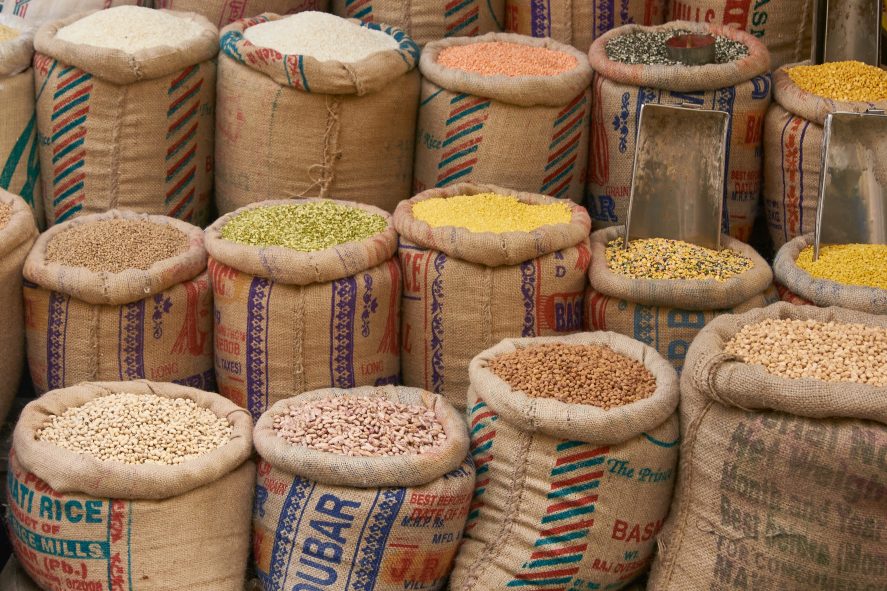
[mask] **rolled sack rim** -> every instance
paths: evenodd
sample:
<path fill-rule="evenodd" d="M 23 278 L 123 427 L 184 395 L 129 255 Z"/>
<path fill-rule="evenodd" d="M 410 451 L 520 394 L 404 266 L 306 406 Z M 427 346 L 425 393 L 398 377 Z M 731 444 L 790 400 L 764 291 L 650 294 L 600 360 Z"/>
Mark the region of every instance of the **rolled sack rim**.
<path fill-rule="evenodd" d="M 813 319 L 825 322 L 860 323 L 887 328 L 887 316 L 866 313 L 833 306 L 825 308 L 797 305 L 786 302 L 780 302 L 737 315 L 729 314 L 716 317 L 699 332 L 689 348 L 681 377 L 681 388 L 684 393 L 698 392 L 711 401 L 745 411 L 775 411 L 813 419 L 833 419 L 846 418 L 877 421 L 887 426 L 887 387 L 849 382 L 832 382 L 809 378 L 792 379 L 767 372 L 763 366 L 745 363 L 735 356 L 724 352 L 724 346 L 743 326 L 769 319 Z M 734 331 L 733 323 L 739 326 Z"/>
<path fill-rule="evenodd" d="M 283 54 L 276 50 L 255 45 L 245 38 L 244 31 L 253 26 L 286 18 L 293 15 L 279 15 L 272 13 L 264 13 L 256 17 L 241 19 L 226 26 L 220 31 L 219 46 L 222 55 L 246 67 L 266 75 L 278 84 L 307 93 L 362 96 L 382 89 L 399 77 L 415 69 L 419 62 L 420 48 L 405 31 L 396 27 L 349 18 L 343 19 L 365 28 L 384 33 L 393 38 L 399 44 L 396 49 L 377 52 L 355 62 L 321 61 L 309 55 L 293 54 Z"/>
<path fill-rule="evenodd" d="M 570 201 L 535 193 L 523 192 L 490 184 L 460 182 L 446 187 L 429 189 L 409 199 L 400 202 L 393 215 L 394 226 L 401 237 L 422 247 L 439 251 L 451 257 L 490 267 L 520 264 L 530 260 L 582 244 L 587 248 L 592 222 L 585 207 Z M 570 207 L 572 214 L 570 222 L 542 226 L 529 232 L 473 232 L 464 227 L 450 226 L 433 227 L 413 216 L 412 205 L 428 199 L 472 194 L 493 193 L 515 197 L 523 203 L 541 204 L 562 203 Z"/>
<path fill-rule="evenodd" d="M 778 251 L 774 260 L 774 270 L 777 281 L 791 292 L 820 307 L 839 306 L 870 314 L 887 314 L 887 290 L 874 287 L 843 284 L 827 279 L 816 278 L 797 265 L 797 258 L 803 249 L 814 244 L 814 235 L 810 233 L 795 238 L 784 244 Z M 852 308 L 847 305 L 847 300 L 854 300 Z"/>
<path fill-rule="evenodd" d="M 562 107 L 590 88 L 593 73 L 586 55 L 573 47 L 547 38 L 535 38 L 517 34 L 492 32 L 476 37 L 451 37 L 428 43 L 423 49 L 419 65 L 422 75 L 437 86 L 449 91 L 469 94 L 523 107 L 543 106 L 548 107 Z M 526 76 L 514 77 L 502 75 L 487 76 L 445 67 L 437 62 L 440 51 L 450 47 L 498 41 L 536 47 L 542 47 L 570 55 L 576 59 L 576 66 L 565 72 L 549 76 Z"/>
<path fill-rule="evenodd" d="M 171 383 L 158 383 L 144 380 L 125 382 L 85 382 L 74 386 L 50 391 L 25 406 L 13 434 L 13 449 L 22 468 L 38 477 L 58 493 L 75 494 L 79 493 L 101 498 L 140 500 L 160 500 L 178 496 L 216 481 L 240 467 L 252 454 L 252 419 L 249 413 L 221 395 Z M 87 454 L 76 453 L 51 443 L 38 440 L 36 435 L 51 415 L 57 415 L 72 407 L 80 406 L 97 397 L 120 392 L 157 395 L 168 398 L 190 398 L 200 406 L 212 410 L 217 416 L 227 418 L 232 425 L 232 438 L 227 444 L 176 465 L 156 464 L 127 464 L 115 461 L 104 461 Z"/>
<path fill-rule="evenodd" d="M 614 226 L 593 232 L 591 236 L 592 257 L 588 275 L 591 288 L 595 291 L 607 296 L 649 306 L 664 306 L 695 311 L 730 309 L 764 292 L 773 284 L 773 273 L 768 263 L 749 245 L 727 235 L 722 235 L 722 248 L 729 248 L 751 259 L 753 266 L 741 274 L 720 282 L 714 279 L 696 280 L 672 279 L 637 279 L 621 275 L 609 269 L 606 256 L 606 245 L 611 240 L 624 237 L 625 226 Z M 683 300 L 678 304 L 675 300 L 675 293 Z"/>
<path fill-rule="evenodd" d="M 677 373 L 673 366 L 652 347 L 623 335 L 606 331 L 596 331 L 563 336 L 505 339 L 474 357 L 469 366 L 471 386 L 476 395 L 505 421 L 522 431 L 533 433 L 539 432 L 549 436 L 603 445 L 617 445 L 646 434 L 664 423 L 676 413 L 680 397 Z M 521 348 L 554 343 L 581 345 L 602 345 L 642 363 L 656 378 L 656 389 L 650 397 L 608 410 L 591 405 L 566 403 L 552 398 L 533 398 L 515 389 L 488 369 L 489 362 L 494 358 Z"/>
<path fill-rule="evenodd" d="M 611 81 L 632 86 L 647 87 L 681 92 L 704 91 L 736 86 L 753 78 L 767 74 L 770 70 L 770 55 L 765 45 L 752 34 L 729 26 L 685 21 L 673 21 L 662 25 L 646 26 L 630 24 L 612 29 L 594 41 L 589 50 L 589 61 L 595 73 Z M 637 32 L 662 32 L 677 29 L 688 30 L 694 33 L 711 34 L 743 43 L 749 50 L 749 54 L 744 58 L 723 64 L 711 64 L 696 66 L 651 64 L 627 64 L 609 59 L 606 50 L 607 43 L 620 36 Z M 678 77 L 678 73 L 687 74 Z"/>
<path fill-rule="evenodd" d="M 421 389 L 402 386 L 365 386 L 351 389 L 328 388 L 311 391 L 278 401 L 262 414 L 255 426 L 254 443 L 259 456 L 273 467 L 292 475 L 305 478 L 326 485 L 362 488 L 409 487 L 426 485 L 460 467 L 468 455 L 469 440 L 464 418 L 461 413 L 441 396 Z M 275 417 L 285 413 L 292 407 L 304 402 L 330 397 L 373 397 L 381 394 L 391 400 L 409 404 L 418 404 L 434 410 L 447 436 L 445 444 L 438 450 L 421 454 L 408 454 L 397 456 L 354 457 L 297 446 L 278 436 L 273 427 Z"/>
<path fill-rule="evenodd" d="M 20 17 L 10 14 L 0 14 L 0 24 L 16 30 L 19 34 L 14 38 L 0 43 L 0 76 L 4 77 L 17 75 L 31 67 L 34 50 L 34 39 L 36 27 Z"/>
<path fill-rule="evenodd" d="M 31 206 L 21 197 L 0 188 L 0 203 L 11 205 L 11 215 L 6 225 L 0 228 L 0 257 L 6 257 L 23 244 L 35 241 L 39 234 Z"/>
<path fill-rule="evenodd" d="M 887 110 L 887 99 L 869 102 L 859 101 L 840 101 L 820 96 L 803 90 L 791 80 L 787 70 L 796 66 L 811 65 L 810 60 L 785 65 L 773 72 L 773 100 L 794 116 L 800 117 L 823 127 L 826 118 L 829 113 L 838 112 L 864 113 L 867 109 L 876 109 Z M 817 160 L 820 154 L 816 154 Z"/>
<path fill-rule="evenodd" d="M 391 214 L 375 206 L 351 201 L 322 198 L 301 198 L 299 199 L 269 200 L 248 204 L 220 217 L 205 230 L 205 241 L 208 254 L 212 259 L 239 272 L 285 284 L 302 286 L 327 282 L 349 277 L 382 264 L 394 257 L 397 251 L 398 241 Z M 387 221 L 387 227 L 380 232 L 363 240 L 346 242 L 326 249 L 310 252 L 302 252 L 281 246 L 255 246 L 229 241 L 221 236 L 222 228 L 235 217 L 248 210 L 279 205 L 295 205 L 325 201 L 358 209 L 381 216 Z"/>
<path fill-rule="evenodd" d="M 200 275 L 207 269 L 207 255 L 204 245 L 203 230 L 184 221 L 160 215 L 138 213 L 127 210 L 111 210 L 104 213 L 83 215 L 53 226 L 40 235 L 26 259 L 23 272 L 25 279 L 41 288 L 64 294 L 94 305 L 120 305 L 142 300 Z M 137 269 L 127 269 L 118 273 L 92 271 L 86 268 L 70 266 L 46 261 L 46 251 L 49 243 L 56 236 L 72 228 L 112 219 L 143 221 L 172 226 L 182 232 L 188 238 L 188 246 L 180 254 L 157 262 L 145 270 Z"/>
<path fill-rule="evenodd" d="M 190 66 L 210 60 L 218 54 L 218 29 L 204 17 L 196 13 L 162 10 L 202 26 L 201 34 L 184 47 L 164 46 L 151 47 L 130 53 L 117 49 L 98 47 L 61 40 L 56 36 L 60 29 L 98 11 L 94 10 L 71 15 L 62 19 L 48 22 L 38 29 L 34 42 L 35 51 L 63 64 L 76 67 L 97 78 L 118 85 L 126 85 L 142 81 L 157 79 L 180 71 Z"/>

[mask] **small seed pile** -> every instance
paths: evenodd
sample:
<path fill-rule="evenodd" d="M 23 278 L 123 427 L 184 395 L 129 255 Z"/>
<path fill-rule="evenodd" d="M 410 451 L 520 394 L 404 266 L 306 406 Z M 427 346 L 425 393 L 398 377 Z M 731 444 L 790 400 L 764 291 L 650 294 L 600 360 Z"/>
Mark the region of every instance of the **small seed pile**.
<path fill-rule="evenodd" d="M 736 356 L 747 364 L 762 365 L 769 373 L 794 379 L 813 378 L 824 381 L 851 382 L 883 386 L 887 385 L 887 328 L 855 324 L 806 320 L 767 319 L 758 323 L 745 326 L 726 343 L 725 352 Z"/>
<path fill-rule="evenodd" d="M 288 413 L 275 416 L 273 426 L 278 436 L 297 446 L 354 457 L 395 456 L 426 453 L 442 445 L 446 439 L 446 434 L 434 411 L 423 406 L 398 403 L 383 397 L 331 397 L 290 406 Z"/>
<path fill-rule="evenodd" d="M 516 197 L 490 193 L 481 194 L 456 196 L 444 198 L 433 198 L 415 203 L 412 207 L 414 217 L 427 223 L 432 227 L 452 226 L 465 228 L 473 232 L 528 232 L 547 225 L 571 222 L 573 210 L 565 203 L 531 204 L 520 202 Z"/>
<path fill-rule="evenodd" d="M 492 359 L 488 369 L 513 388 L 533 398 L 553 398 L 566 403 L 591 405 L 607 410 L 650 397 L 656 389 L 655 377 L 641 363 L 604 346 L 549 343 L 516 350 Z"/>
<path fill-rule="evenodd" d="M 151 394 L 115 393 L 89 401 L 81 406 L 67 409 L 64 413 L 51 417 L 45 426 L 37 432 L 37 438 L 77 453 L 90 455 L 100 460 L 136 464 L 156 463 L 170 465 L 179 464 L 223 446 L 231 440 L 232 428 L 228 420 L 186 398 L 167 398 Z"/>
<path fill-rule="evenodd" d="M 691 34 L 688 30 L 671 30 L 655 32 L 635 32 L 619 36 L 609 41 L 606 46 L 607 57 L 611 60 L 631 64 L 685 65 L 670 58 L 666 48 L 666 42 L 674 36 L 680 35 Z M 739 60 L 749 55 L 748 47 L 743 43 L 721 36 L 715 36 L 715 63 L 723 64 Z"/>
<path fill-rule="evenodd" d="M 278 205 L 251 209 L 238 214 L 222 227 L 221 235 L 224 239 L 243 244 L 262 247 L 279 246 L 302 252 L 312 252 L 327 249 L 347 242 L 364 240 L 386 229 L 388 223 L 384 217 L 355 208 L 328 201 L 319 201 L 293 205 Z"/>
<path fill-rule="evenodd" d="M 616 273 L 634 278 L 651 279 L 714 280 L 721 282 L 741 274 L 752 267 L 752 260 L 731 249 L 724 249 L 717 251 L 682 241 L 660 238 L 631 240 L 627 249 L 623 249 L 623 239 L 619 238 L 611 241 L 607 244 L 606 253 L 608 268 Z"/>
<path fill-rule="evenodd" d="M 20 33 L 17 29 L 1 24 L 0 25 L 0 42 L 4 42 L 12 40 L 18 37 Z"/>
<path fill-rule="evenodd" d="M 12 205 L 4 203 L 0 203 L 0 229 L 3 229 L 9 222 L 11 218 L 12 214 Z"/>
<path fill-rule="evenodd" d="M 887 290 L 887 245 L 873 244 L 842 244 L 838 245 L 821 245 L 819 258 L 814 263 L 812 246 L 802 250 L 797 259 L 797 265 L 814 277 L 828 280 L 847 285 L 873 287 Z"/>
<path fill-rule="evenodd" d="M 375 53 L 399 49 L 398 42 L 388 34 L 367 28 L 342 18 L 321 12 L 307 11 L 273 21 L 252 26 L 245 30 L 244 38 L 255 46 L 272 48 L 283 54 L 309 56 L 321 61 L 357 62 Z"/>
<path fill-rule="evenodd" d="M 75 226 L 58 234 L 48 242 L 46 252 L 46 261 L 73 267 L 81 267 L 96 272 L 118 273 L 128 269 L 146 270 L 156 263 L 179 255 L 187 249 L 188 237 L 175 227 L 142 220 L 109 219 Z"/>
<path fill-rule="evenodd" d="M 95 12 L 58 30 L 57 38 L 64 41 L 96 47 L 121 50 L 130 53 L 150 48 L 168 46 L 180 48 L 186 46 L 201 35 L 203 28 L 197 24 L 173 13 L 165 12 L 144 7 L 124 5 Z"/>
<path fill-rule="evenodd" d="M 460 70 L 485 76 L 501 75 L 510 77 L 533 76 L 554 76 L 575 68 L 578 60 L 572 55 L 543 47 L 537 47 L 517 43 L 496 41 L 492 42 L 472 43 L 444 48 L 438 55 L 438 63 L 447 68 Z"/>
<path fill-rule="evenodd" d="M 788 75 L 795 84 L 804 91 L 827 98 L 843 101 L 878 101 L 887 99 L 887 72 L 877 67 L 868 65 L 858 61 L 842 61 L 838 62 L 829 62 L 818 65 L 795 66 L 787 70 Z"/>

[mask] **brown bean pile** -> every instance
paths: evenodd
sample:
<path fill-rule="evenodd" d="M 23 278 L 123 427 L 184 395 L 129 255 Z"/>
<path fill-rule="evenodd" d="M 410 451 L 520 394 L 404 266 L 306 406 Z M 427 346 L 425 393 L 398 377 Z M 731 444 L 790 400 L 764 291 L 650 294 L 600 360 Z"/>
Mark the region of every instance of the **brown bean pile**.
<path fill-rule="evenodd" d="M 489 362 L 489 369 L 516 390 L 524 392 L 527 396 L 537 398 L 553 398 L 566 403 L 591 405 L 607 410 L 650 397 L 656 389 L 656 379 L 643 364 L 604 346 L 548 343 L 521 349 L 496 357 Z"/>
<path fill-rule="evenodd" d="M 278 435 L 294 445 L 347 456 L 396 456 L 426 453 L 443 444 L 446 439 L 446 434 L 434 411 L 423 406 L 398 403 L 383 397 L 332 397 L 292 405 L 288 413 L 275 416 L 273 427 Z"/>
<path fill-rule="evenodd" d="M 10 220 L 12 215 L 12 208 L 11 204 L 0 203 L 0 229 L 4 228 Z"/>
<path fill-rule="evenodd" d="M 185 251 L 188 245 L 188 237 L 176 227 L 141 220 L 110 219 L 76 226 L 58 234 L 48 242 L 45 261 L 73 267 L 81 267 L 97 272 L 117 273 L 129 269 L 146 270 L 156 263 L 176 256 Z"/>
<path fill-rule="evenodd" d="M 793 379 L 812 378 L 824 381 L 861 383 L 887 387 L 887 328 L 857 324 L 818 321 L 814 320 L 767 319 L 758 323 L 746 325 L 727 342 L 724 348 L 725 352 L 736 356 L 745 363 L 762 365 L 769 373 Z"/>

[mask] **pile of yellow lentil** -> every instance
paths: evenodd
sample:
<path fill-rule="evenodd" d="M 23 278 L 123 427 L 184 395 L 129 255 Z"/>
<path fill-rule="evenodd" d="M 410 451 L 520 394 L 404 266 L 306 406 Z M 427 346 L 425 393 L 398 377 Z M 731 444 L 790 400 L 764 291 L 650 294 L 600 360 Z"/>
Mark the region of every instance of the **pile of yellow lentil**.
<path fill-rule="evenodd" d="M 19 31 L 11 27 L 1 24 L 0 25 L 0 42 L 10 41 L 16 38 L 20 35 Z"/>
<path fill-rule="evenodd" d="M 528 232 L 546 225 L 569 223 L 572 218 L 572 210 L 567 204 L 558 202 L 549 204 L 531 204 L 520 202 L 516 197 L 490 193 L 483 193 L 472 195 L 463 195 L 444 198 L 432 198 L 415 203 L 412 207 L 413 216 L 418 220 L 424 221 L 432 227 L 452 226 L 465 228 L 473 232 L 490 232 L 494 233 L 517 232 Z"/>
<path fill-rule="evenodd" d="M 609 269 L 619 274 L 634 278 L 645 279 L 715 280 L 721 282 L 741 274 L 752 267 L 752 261 L 747 257 L 731 249 L 713 250 L 682 241 L 660 238 L 631 240 L 627 249 L 623 248 L 623 239 L 619 238 L 608 242 L 606 249 L 606 256 Z"/>
<path fill-rule="evenodd" d="M 816 278 L 828 280 L 847 285 L 871 287 L 887 289 L 887 245 L 873 244 L 841 244 L 821 246 L 819 258 L 813 262 L 813 247 L 809 246 L 802 250 L 797 259 L 797 265 L 812 276 Z"/>
<path fill-rule="evenodd" d="M 843 101 L 878 101 L 887 99 L 887 72 L 877 67 L 868 65 L 858 61 L 843 61 L 839 62 L 829 62 L 819 65 L 795 66 L 787 70 L 788 75 L 797 86 L 807 92 L 827 98 Z"/>
<path fill-rule="evenodd" d="M 471 43 L 463 45 L 447 47 L 441 51 L 438 57 L 438 63 L 445 67 L 487 76 L 502 75 L 510 77 L 529 76 L 554 76 L 573 69 L 577 64 L 577 58 L 561 51 L 516 43 L 495 41 L 491 42 Z"/>

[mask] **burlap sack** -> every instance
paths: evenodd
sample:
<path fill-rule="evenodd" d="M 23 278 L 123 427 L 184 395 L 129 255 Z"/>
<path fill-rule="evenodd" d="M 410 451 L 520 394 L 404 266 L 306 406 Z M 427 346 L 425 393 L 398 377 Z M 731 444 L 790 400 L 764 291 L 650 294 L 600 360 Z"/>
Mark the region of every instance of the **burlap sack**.
<path fill-rule="evenodd" d="M 24 269 L 25 330 L 30 371 L 35 389 L 40 392 L 73 385 L 83 381 L 148 379 L 178 383 L 214 391 L 212 336 L 212 293 L 207 272 L 202 230 L 172 218 L 114 210 L 107 213 L 85 216 L 51 228 L 40 236 L 27 258 Z M 178 256 L 158 262 L 147 270 L 130 269 L 119 273 L 99 273 L 46 261 L 46 247 L 53 237 L 73 227 L 111 218 L 116 219 L 143 219 L 181 229 L 189 238 L 189 248 Z"/>
<path fill-rule="evenodd" d="M 365 22 L 383 23 L 401 28 L 420 46 L 447 37 L 475 36 L 504 30 L 506 0 L 465 0 L 458 2 L 434 0 L 332 0 L 332 12 L 343 17 L 358 18 Z"/>
<path fill-rule="evenodd" d="M 809 65 L 809 61 L 786 66 L 773 73 L 774 101 L 767 113 L 765 124 L 764 200 L 770 234 L 776 248 L 797 237 L 814 231 L 819 192 L 824 124 L 827 114 L 836 111 L 862 113 L 868 108 L 887 109 L 887 100 L 872 103 L 836 101 L 802 91 L 789 77 L 786 70 L 796 65 Z M 873 172 L 881 183 L 887 182 L 887 147 L 880 144 L 867 147 L 878 154 L 879 168 Z"/>
<path fill-rule="evenodd" d="M 306 253 L 276 246 L 260 248 L 232 242 L 221 238 L 221 227 L 242 211 L 258 207 L 318 200 L 268 201 L 251 205 L 222 217 L 205 231 L 214 295 L 215 321 L 215 366 L 220 392 L 241 406 L 249 409 L 255 420 L 275 402 L 309 390 L 328 387 L 346 388 L 398 383 L 400 361 L 398 338 L 400 310 L 401 276 L 396 256 L 397 236 L 389 221 L 387 229 L 363 241 L 347 243 L 321 251 Z M 390 215 L 374 207 L 350 202 L 340 202 L 390 219 Z"/>
<path fill-rule="evenodd" d="M 394 224 L 401 237 L 399 255 L 404 274 L 404 289 L 402 303 L 402 377 L 405 384 L 426 389 L 444 395 L 456 408 L 465 409 L 469 362 L 477 353 L 508 337 L 554 335 L 582 330 L 583 299 L 590 256 L 588 241 L 590 221 L 583 207 L 572 204 L 573 216 L 568 224 L 549 225 L 528 233 L 474 233 L 464 228 L 446 227 L 433 228 L 412 216 L 412 204 L 430 198 L 491 192 L 515 196 L 526 203 L 552 203 L 551 197 L 518 192 L 490 185 L 460 183 L 447 188 L 429 190 L 399 205 L 394 216 Z"/>
<path fill-rule="evenodd" d="M 681 22 L 673 22 L 657 27 L 624 26 L 605 34 L 594 42 L 588 56 L 596 74 L 592 85 L 594 110 L 592 117 L 589 157 L 589 175 L 586 199 L 596 227 L 625 224 L 629 200 L 638 121 L 642 105 L 647 103 L 668 104 L 687 103 L 731 114 L 725 176 L 724 207 L 725 213 L 724 232 L 741 241 L 748 241 L 760 200 L 763 120 L 770 101 L 769 55 L 765 47 L 750 34 L 720 26 Z M 729 64 L 698 66 L 629 65 L 609 60 L 605 45 L 614 38 L 637 31 L 659 31 L 681 29 L 724 36 L 747 44 L 750 54 L 745 58 Z"/>
<path fill-rule="evenodd" d="M 74 14 L 79 14 L 84 12 L 124 5 L 152 6 L 152 0 L 10 0 L 0 3 L 0 14 L 18 16 L 38 26 L 48 21 L 66 18 Z"/>
<path fill-rule="evenodd" d="M 257 422 L 254 436 L 260 460 L 253 525 L 254 531 L 253 549 L 258 573 L 265 591 L 371 589 L 377 591 L 394 591 L 406 589 L 442 590 L 461 539 L 475 480 L 474 466 L 468 454 L 468 438 L 463 417 L 441 397 L 422 390 L 388 386 L 381 388 L 333 389 L 319 390 L 278 402 Z M 389 457 L 351 457 L 294 446 L 277 435 L 273 428 L 274 417 L 305 401 L 333 396 L 383 396 L 395 401 L 432 408 L 444 428 L 448 439 L 439 450 L 423 454 Z"/>
<path fill-rule="evenodd" d="M 651 348 L 616 333 L 600 332 L 554 338 L 508 339 L 475 357 L 471 363 L 471 387 L 468 395 L 472 453 L 478 473 L 474 501 L 452 578 L 452 589 L 462 591 L 482 591 L 539 586 L 546 589 L 623 589 L 644 572 L 650 560 L 660 528 L 668 512 L 678 456 L 678 379 L 672 367 Z M 650 398 L 606 411 L 590 405 L 568 404 L 552 399 L 529 398 L 487 370 L 490 359 L 517 349 L 552 342 L 603 345 L 641 362 L 656 377 L 657 388 Z"/>
<path fill-rule="evenodd" d="M 5 226 L 0 227 L 0 328 L 0 395 L 0 424 L 4 423 L 18 388 L 25 360 L 25 313 L 22 303 L 22 270 L 26 257 L 38 234 L 29 206 L 23 199 L 0 189 L 0 205 L 12 205 L 12 216 Z"/>
<path fill-rule="evenodd" d="M 723 346 L 742 326 L 769 318 L 830 320 L 887 327 L 887 318 L 837 308 L 820 309 L 781 303 L 735 316 L 719 316 L 698 335 L 690 350 L 681 385 L 681 462 L 674 503 L 660 540 L 660 548 L 648 589 L 659 591 L 698 589 L 882 589 L 885 579 L 883 524 L 887 509 L 883 454 L 887 441 L 887 393 L 883 387 L 808 379 L 792 380 L 767 373 L 761 366 L 743 364 L 723 352 Z"/>
<path fill-rule="evenodd" d="M 782 0 L 778 2 L 755 0 L 669 0 L 668 6 L 670 20 L 684 20 L 709 23 L 727 26 L 748 32 L 761 40 L 770 52 L 774 68 L 810 57 L 811 49 L 813 6 L 814 0 Z"/>
<path fill-rule="evenodd" d="M 155 0 L 155 7 L 186 12 L 198 13 L 220 28 L 240 19 L 252 17 L 268 12 L 282 15 L 293 14 L 305 11 L 327 11 L 329 0 Z"/>
<path fill-rule="evenodd" d="M 26 572 L 46 591 L 90 589 L 157 591 L 243 591 L 249 546 L 250 517 L 255 483 L 255 465 L 250 459 L 252 448 L 252 423 L 248 414 L 223 397 L 196 389 L 170 384 L 139 381 L 86 383 L 48 393 L 25 406 L 14 433 L 7 487 L 8 521 L 15 554 Z M 77 453 L 37 439 L 37 433 L 51 416 L 113 392 L 150 393 L 169 398 L 188 398 L 231 422 L 233 429 L 230 443 L 177 465 L 146 464 L 132 465 Z"/>
<path fill-rule="evenodd" d="M 800 236 L 788 242 L 778 251 L 774 263 L 774 272 L 778 281 L 789 292 L 782 298 L 786 301 L 794 301 L 795 297 L 819 307 L 838 306 L 851 310 L 873 314 L 887 314 L 887 291 L 873 287 L 847 285 L 824 279 L 815 278 L 797 265 L 796 261 L 801 251 L 814 244 L 814 237 L 809 234 L 804 236 Z"/>
<path fill-rule="evenodd" d="M 205 223 L 212 190 L 213 145 L 216 55 L 218 51 L 217 29 L 202 17 L 191 14 L 178 15 L 203 27 L 201 37 L 184 48 L 163 46 L 131 53 L 76 44 L 56 38 L 57 30 L 85 16 L 80 14 L 42 26 L 36 35 L 35 80 L 37 91 L 37 128 L 41 139 L 39 153 L 47 225 L 69 220 L 73 216 L 122 208 L 148 213 L 167 215 L 201 225 Z"/>
<path fill-rule="evenodd" d="M 586 311 L 584 315 L 587 330 L 608 330 L 629 336 L 654 348 L 680 372 L 690 343 L 706 323 L 722 313 L 739 313 L 753 308 L 765 306 L 779 299 L 772 285 L 773 274 L 767 262 L 750 246 L 727 236 L 722 236 L 722 246 L 739 252 L 752 260 L 754 266 L 742 274 L 722 282 L 684 280 L 634 279 L 611 271 L 607 265 L 606 246 L 611 240 L 624 237 L 624 226 L 601 229 L 591 235 L 592 262 L 589 271 L 590 286 L 585 297 Z"/>
<path fill-rule="evenodd" d="M 550 37 L 560 42 L 572 45 L 582 52 L 587 52 L 595 39 L 612 29 L 627 24 L 637 24 L 647 26 L 662 24 L 665 19 L 667 0 L 507 0 L 506 21 L 506 31 L 537 37 Z"/>
<path fill-rule="evenodd" d="M 222 32 L 218 100 L 216 160 L 218 167 L 216 195 L 219 212 L 226 213 L 253 202 L 290 197 L 317 197 L 355 200 L 392 211 L 398 202 L 410 196 L 415 123 L 419 89 L 418 46 L 399 29 L 372 23 L 362 26 L 391 35 L 399 44 L 399 49 L 376 53 L 356 63 L 322 62 L 310 56 L 281 54 L 246 42 L 242 32 L 252 26 L 281 18 L 271 13 L 230 24 Z"/>
<path fill-rule="evenodd" d="M 451 185 L 458 180 L 490 183 L 514 189 L 580 201 L 582 196 L 586 168 L 590 106 L 589 84 L 592 74 L 585 55 L 575 49 L 549 39 L 534 39 L 515 34 L 491 33 L 474 39 L 456 38 L 434 42 L 425 47 L 419 64 L 423 75 L 421 104 L 419 109 L 415 163 L 414 192 Z M 577 63 L 573 69 L 555 76 L 523 77 L 484 76 L 446 68 L 438 64 L 437 57 L 447 47 L 494 41 L 509 42 L 561 51 L 576 57 Z"/>

